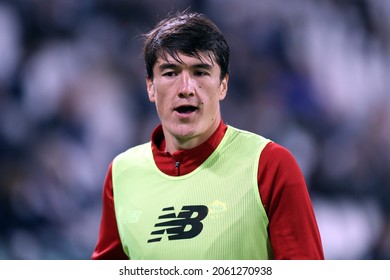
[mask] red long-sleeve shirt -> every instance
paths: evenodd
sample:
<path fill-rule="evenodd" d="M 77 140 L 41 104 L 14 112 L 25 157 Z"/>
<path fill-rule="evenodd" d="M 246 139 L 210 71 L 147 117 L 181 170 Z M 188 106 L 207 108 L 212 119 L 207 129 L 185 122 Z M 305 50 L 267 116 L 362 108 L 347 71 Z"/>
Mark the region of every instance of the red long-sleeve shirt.
<path fill-rule="evenodd" d="M 269 235 L 275 259 L 324 259 L 324 255 L 319 231 L 312 205 L 303 175 L 295 159 L 287 149 L 271 141 L 265 147 L 260 156 L 258 172 L 258 183 L 259 193 L 269 220 Z M 152 151 L 156 164 L 161 171 L 172 176 L 178 176 L 190 173 L 204 162 L 216 148 L 222 139 L 227 127 L 222 121 L 214 134 L 205 142 L 199 146 L 192 149 L 178 151 L 171 155 L 165 151 L 165 141 L 161 126 L 156 127 L 152 135 Z M 129 259 L 123 251 L 117 227 L 114 207 L 112 177 L 112 163 L 106 175 L 103 190 L 103 196 L 102 215 L 98 240 L 91 259 Z M 181 164 L 177 167 L 176 162 Z"/>

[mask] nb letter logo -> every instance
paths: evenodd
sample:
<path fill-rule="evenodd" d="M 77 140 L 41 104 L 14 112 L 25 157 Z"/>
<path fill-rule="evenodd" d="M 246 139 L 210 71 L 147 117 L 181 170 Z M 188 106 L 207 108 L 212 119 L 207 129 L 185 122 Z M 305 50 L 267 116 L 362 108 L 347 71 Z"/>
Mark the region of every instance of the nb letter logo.
<path fill-rule="evenodd" d="M 150 233 L 155 236 L 157 235 L 160 237 L 153 238 L 148 240 L 147 243 L 157 242 L 161 241 L 162 235 L 166 232 L 168 235 L 168 240 L 190 239 L 195 237 L 200 234 L 203 228 L 203 224 L 200 222 L 208 215 L 208 208 L 203 205 L 195 205 L 191 206 L 183 206 L 179 214 L 176 217 L 174 207 L 169 207 L 162 210 L 164 212 L 171 212 L 158 217 L 159 220 L 164 220 L 164 222 L 161 222 L 154 225 L 155 228 L 161 228 Z M 198 214 L 193 217 L 194 213 Z"/>

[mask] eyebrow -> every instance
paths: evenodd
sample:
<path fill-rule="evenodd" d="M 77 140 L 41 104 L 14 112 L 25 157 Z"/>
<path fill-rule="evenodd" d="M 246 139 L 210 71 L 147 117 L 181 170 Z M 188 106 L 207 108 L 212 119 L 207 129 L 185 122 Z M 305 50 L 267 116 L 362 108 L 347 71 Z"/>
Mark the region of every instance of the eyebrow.
<path fill-rule="evenodd" d="M 160 71 L 164 71 L 166 69 L 176 69 L 180 67 L 176 64 L 172 63 L 164 63 L 160 65 L 159 68 Z M 201 63 L 193 65 L 192 64 L 191 68 L 199 69 L 203 69 L 210 70 L 213 68 L 213 65 L 212 65 L 205 63 Z"/>
<path fill-rule="evenodd" d="M 178 67 L 176 64 L 170 63 L 164 63 L 160 65 L 159 68 L 160 71 L 164 71 L 166 69 L 174 69 Z"/>

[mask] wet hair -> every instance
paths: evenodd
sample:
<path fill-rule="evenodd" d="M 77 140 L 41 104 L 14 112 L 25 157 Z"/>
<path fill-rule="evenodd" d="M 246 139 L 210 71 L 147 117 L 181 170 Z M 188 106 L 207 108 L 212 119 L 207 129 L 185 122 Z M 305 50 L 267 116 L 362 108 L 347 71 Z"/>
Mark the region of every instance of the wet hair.
<path fill-rule="evenodd" d="M 190 13 L 184 12 L 171 15 L 162 20 L 149 32 L 145 36 L 145 42 L 143 51 L 146 69 L 147 78 L 153 79 L 153 68 L 158 58 L 167 59 L 167 55 L 169 55 L 179 62 L 181 62 L 178 56 L 179 53 L 199 58 L 200 60 L 200 53 L 205 54 L 213 58 L 220 67 L 221 71 L 220 76 L 221 80 L 228 74 L 230 50 L 228 45 L 222 33 L 216 25 L 212 21 L 202 14 L 196 13 Z"/>

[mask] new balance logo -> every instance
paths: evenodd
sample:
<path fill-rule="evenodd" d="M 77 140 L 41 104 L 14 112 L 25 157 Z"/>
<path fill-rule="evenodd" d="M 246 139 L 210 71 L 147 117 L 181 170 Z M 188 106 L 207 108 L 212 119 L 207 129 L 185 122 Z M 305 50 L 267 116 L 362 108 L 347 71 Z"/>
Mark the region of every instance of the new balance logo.
<path fill-rule="evenodd" d="M 174 207 L 169 207 L 162 210 L 164 212 L 171 212 L 158 217 L 159 220 L 166 220 L 163 222 L 161 222 L 154 225 L 155 228 L 163 228 L 150 233 L 155 236 L 157 235 L 160 237 L 153 238 L 148 240 L 148 243 L 157 242 L 161 241 L 162 235 L 166 232 L 168 235 L 168 240 L 190 239 L 195 237 L 200 234 L 203 228 L 203 224 L 200 222 L 208 215 L 208 208 L 203 205 L 195 205 L 191 206 L 183 206 L 180 213 L 176 217 Z M 198 214 L 193 217 L 194 213 Z"/>

